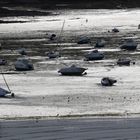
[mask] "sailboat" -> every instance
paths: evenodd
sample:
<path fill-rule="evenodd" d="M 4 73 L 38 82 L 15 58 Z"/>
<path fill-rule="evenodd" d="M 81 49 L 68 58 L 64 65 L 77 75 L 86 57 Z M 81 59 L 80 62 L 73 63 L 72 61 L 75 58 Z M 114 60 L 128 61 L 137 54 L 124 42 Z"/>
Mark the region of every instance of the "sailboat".
<path fill-rule="evenodd" d="M 11 92 L 10 88 L 6 80 L 2 71 L 1 69 L 1 73 L 5 83 L 8 89 L 9 90 L 6 90 L 0 87 L 0 97 L 7 97 L 9 94 L 11 97 L 15 97 L 15 94 Z"/>
<path fill-rule="evenodd" d="M 15 69 L 18 71 L 25 71 L 34 70 L 34 67 L 31 61 L 28 57 L 21 57 L 20 59 L 19 57 L 15 63 Z"/>
<path fill-rule="evenodd" d="M 2 88 L 0 88 L 0 97 L 6 97 L 7 95 L 11 95 L 11 97 L 14 97 L 15 96 L 14 93 L 12 93 Z"/>
<path fill-rule="evenodd" d="M 60 52 L 56 50 L 54 51 L 49 51 L 47 54 L 48 58 L 51 59 L 61 57 L 60 53 L 58 53 Z M 64 30 L 65 21 L 66 20 L 64 20 L 60 33 L 59 37 L 58 38 L 57 45 L 57 49 L 58 49 L 60 42 L 60 38 L 62 34 L 63 28 Z"/>

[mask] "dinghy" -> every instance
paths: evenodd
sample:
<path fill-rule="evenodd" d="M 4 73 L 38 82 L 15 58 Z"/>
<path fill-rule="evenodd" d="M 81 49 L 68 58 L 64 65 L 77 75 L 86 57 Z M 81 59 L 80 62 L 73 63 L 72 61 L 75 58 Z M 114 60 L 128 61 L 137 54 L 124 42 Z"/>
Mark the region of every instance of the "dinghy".
<path fill-rule="evenodd" d="M 2 88 L 0 88 L 0 97 L 5 97 L 9 95 L 12 97 L 16 96 L 13 94 L 15 93 L 12 93 Z"/>
<path fill-rule="evenodd" d="M 16 62 L 15 63 L 15 69 L 18 71 L 23 71 L 34 70 L 34 67 L 30 59 L 28 58 L 23 58 L 25 57 L 21 58 L 18 58 Z"/>
<path fill-rule="evenodd" d="M 0 65 L 6 65 L 7 63 L 8 62 L 4 59 L 0 59 Z"/>
<path fill-rule="evenodd" d="M 95 48 L 101 48 L 105 46 L 105 40 L 101 39 L 97 40 L 97 41 L 95 45 Z"/>
<path fill-rule="evenodd" d="M 108 77 L 103 77 L 105 78 L 102 78 L 101 83 L 102 86 L 111 86 L 118 81 Z"/>
<path fill-rule="evenodd" d="M 92 50 L 94 51 L 90 52 L 87 54 L 85 56 L 86 59 L 84 60 L 89 61 L 98 60 L 102 60 L 104 58 L 104 54 L 100 52 L 97 50 Z"/>
<path fill-rule="evenodd" d="M 122 66 L 122 65 L 129 66 L 131 61 L 130 59 L 124 58 L 120 58 L 119 60 L 118 58 L 117 65 Z"/>
<path fill-rule="evenodd" d="M 84 71 L 87 70 L 86 68 L 78 67 L 74 65 L 73 65 L 70 67 L 63 68 L 58 71 L 58 73 L 61 73 L 62 75 L 73 76 L 80 76 L 88 74 Z"/>
<path fill-rule="evenodd" d="M 128 39 L 130 40 L 127 40 L 124 42 L 125 43 L 121 45 L 120 48 L 126 50 L 136 50 L 137 46 L 137 43 L 132 39 Z"/>

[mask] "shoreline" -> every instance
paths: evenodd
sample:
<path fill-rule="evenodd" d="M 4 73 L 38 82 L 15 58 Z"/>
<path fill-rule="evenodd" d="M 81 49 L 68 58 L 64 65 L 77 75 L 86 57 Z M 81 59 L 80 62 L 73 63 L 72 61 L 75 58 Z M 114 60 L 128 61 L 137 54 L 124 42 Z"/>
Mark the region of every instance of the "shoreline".
<path fill-rule="evenodd" d="M 103 114 L 99 115 L 90 115 L 92 114 L 88 115 L 66 115 L 58 116 L 60 115 L 56 116 L 37 116 L 21 117 L 7 117 L 9 118 L 4 117 L 0 117 L 0 122 L 5 121 L 26 121 L 30 120 L 28 121 L 33 120 L 61 120 L 65 119 L 63 120 L 79 119 L 95 119 L 93 120 L 100 119 L 130 119 L 128 120 L 135 119 L 140 119 L 140 114 L 138 114 L 134 113 L 134 114 L 129 113 L 126 115 L 122 114 L 118 115 L 120 114 L 116 115 L 115 114 L 113 115 L 108 115 L 110 114 L 106 115 Z"/>

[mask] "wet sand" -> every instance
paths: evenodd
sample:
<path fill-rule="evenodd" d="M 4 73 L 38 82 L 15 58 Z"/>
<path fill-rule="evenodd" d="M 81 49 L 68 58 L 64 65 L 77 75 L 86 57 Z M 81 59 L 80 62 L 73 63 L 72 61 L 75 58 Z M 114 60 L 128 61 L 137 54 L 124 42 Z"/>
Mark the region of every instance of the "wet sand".
<path fill-rule="evenodd" d="M 19 121 L 8 121 L 0 122 L 0 129 L 1 127 L 0 135 L 0 139 L 3 140 L 17 140 L 15 139 L 22 140 L 55 140 L 53 139 L 62 140 L 92 140 L 139 140 L 140 138 L 140 132 L 139 134 L 140 128 L 140 120 L 138 119 L 94 119 L 88 118 L 84 119 L 80 118 L 76 118 L 76 119 L 44 120 L 39 120 Z"/>
<path fill-rule="evenodd" d="M 32 60 L 35 67 L 35 71 L 21 72 L 13 74 L 7 74 L 5 77 L 12 91 L 16 95 L 14 99 L 10 98 L 1 98 L 0 118 L 6 119 L 31 118 L 63 117 L 78 116 L 90 116 L 94 117 L 99 116 L 139 116 L 140 112 L 140 97 L 139 93 L 140 89 L 140 72 L 139 74 L 140 68 L 140 47 L 138 44 L 138 48 L 135 52 L 121 51 L 119 45 L 127 38 L 133 38 L 139 45 L 140 39 L 140 32 L 137 28 L 137 26 L 140 21 L 138 9 L 132 9 L 130 10 L 84 10 L 64 11 L 58 11 L 62 14 L 58 16 L 42 17 L 22 17 L 18 18 L 24 20 L 28 20 L 28 23 L 17 23 L 1 24 L 0 29 L 0 38 L 1 46 L 0 57 L 8 60 L 8 65 L 2 66 L 3 72 L 14 72 L 14 61 L 20 56 L 17 52 L 18 49 L 22 47 L 26 48 L 28 55 Z M 84 61 L 84 54 L 94 49 L 95 41 L 100 38 L 106 39 L 106 47 L 98 50 L 101 51 L 105 54 L 105 59 L 100 61 L 90 62 Z M 83 67 L 88 68 L 86 76 L 80 77 L 76 77 L 60 76 L 57 71 L 61 68 L 72 65 L 73 63 Z M 103 87 L 100 85 L 101 77 L 108 76 L 115 78 L 118 82 L 112 87 Z M 129 57 L 137 64 L 123 67 L 116 66 L 116 62 L 119 57 Z M 59 36 L 64 18 L 66 23 L 63 33 L 61 36 L 59 47 L 57 45 L 57 40 L 51 41 L 47 38 L 51 33 L 55 33 Z M 54 50 L 57 49 L 61 52 L 62 57 L 58 59 L 50 60 L 47 58 L 46 53 L 50 50 Z M 82 36 L 88 36 L 91 40 L 92 44 L 78 45 L 77 41 Z M 120 33 L 113 33 L 109 32 L 114 26 L 120 29 Z M 1 87 L 6 88 L 2 77 L 0 77 Z M 8 18 L 8 20 L 12 20 L 17 21 L 16 17 L 14 18 Z M 89 22 L 85 22 L 87 18 Z"/>

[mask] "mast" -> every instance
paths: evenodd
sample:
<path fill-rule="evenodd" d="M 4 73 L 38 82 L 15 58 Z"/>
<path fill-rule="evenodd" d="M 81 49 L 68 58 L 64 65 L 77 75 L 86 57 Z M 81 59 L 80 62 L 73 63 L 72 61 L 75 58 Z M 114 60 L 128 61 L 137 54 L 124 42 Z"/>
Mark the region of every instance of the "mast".
<path fill-rule="evenodd" d="M 60 31 L 60 34 L 58 38 L 57 44 L 57 48 L 60 46 L 61 42 L 59 42 L 64 28 L 65 22 L 65 21 L 64 19 L 62 27 Z"/>
<path fill-rule="evenodd" d="M 11 94 L 11 90 L 8 84 L 2 71 L 2 70 L 1 68 L 1 73 L 6 86 L 7 86 L 8 89 Z"/>

